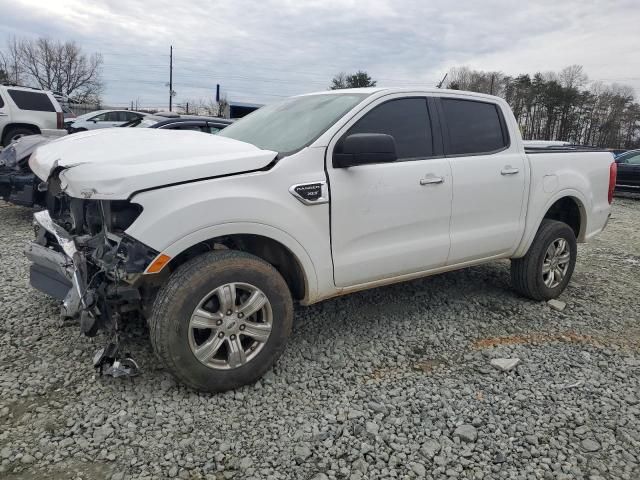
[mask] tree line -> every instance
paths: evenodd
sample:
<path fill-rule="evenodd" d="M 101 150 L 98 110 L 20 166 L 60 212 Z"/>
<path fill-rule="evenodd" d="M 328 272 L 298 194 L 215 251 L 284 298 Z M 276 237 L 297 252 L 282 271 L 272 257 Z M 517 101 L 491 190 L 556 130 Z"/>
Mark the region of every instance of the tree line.
<path fill-rule="evenodd" d="M 446 88 L 472 91 L 497 95 L 504 98 L 511 107 L 525 139 L 560 140 L 578 144 L 612 148 L 640 148 L 640 104 L 635 101 L 633 88 L 619 84 L 606 85 L 601 82 L 590 82 L 581 65 L 571 65 L 558 72 L 536 73 L 532 76 L 528 74 L 509 76 L 499 72 L 482 71 L 461 67 L 450 70 L 447 75 Z"/>

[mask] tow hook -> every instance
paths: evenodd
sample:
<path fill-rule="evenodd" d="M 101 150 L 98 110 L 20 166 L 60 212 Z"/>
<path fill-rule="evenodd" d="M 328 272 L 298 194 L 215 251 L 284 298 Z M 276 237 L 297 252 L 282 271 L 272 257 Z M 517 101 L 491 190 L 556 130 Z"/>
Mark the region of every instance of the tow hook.
<path fill-rule="evenodd" d="M 138 364 L 128 353 L 121 355 L 120 350 L 121 345 L 119 331 L 118 313 L 113 316 L 113 339 L 104 347 L 100 349 L 95 353 L 93 361 L 94 367 L 98 371 L 100 376 L 105 375 L 109 375 L 116 378 L 121 377 L 133 377 L 138 375 L 140 371 Z"/>
<path fill-rule="evenodd" d="M 120 358 L 118 344 L 114 342 L 110 342 L 107 346 L 98 350 L 94 356 L 94 366 L 100 375 L 109 375 L 116 378 L 121 377 L 132 377 L 139 375 L 139 365 L 127 354 Z"/>

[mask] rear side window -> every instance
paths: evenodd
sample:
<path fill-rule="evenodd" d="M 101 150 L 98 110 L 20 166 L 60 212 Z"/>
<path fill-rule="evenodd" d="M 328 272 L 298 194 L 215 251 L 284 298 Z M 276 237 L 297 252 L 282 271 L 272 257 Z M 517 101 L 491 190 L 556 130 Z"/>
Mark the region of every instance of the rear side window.
<path fill-rule="evenodd" d="M 123 112 L 113 111 L 111 112 L 107 112 L 105 117 L 105 121 L 112 122 L 125 121 L 124 117 Z"/>
<path fill-rule="evenodd" d="M 56 111 L 52 103 L 46 93 L 9 89 L 7 91 L 19 109 L 26 110 L 48 112 L 54 112 Z"/>
<path fill-rule="evenodd" d="M 396 143 L 397 158 L 400 160 L 414 158 L 425 158 L 433 155 L 433 143 L 429 116 L 426 98 L 406 98 L 388 101 L 376 107 L 366 114 L 348 131 L 347 135 L 362 133 L 379 133 L 393 136 Z"/>
<path fill-rule="evenodd" d="M 0 108 L 4 107 L 4 102 L 1 95 L 0 96 Z"/>
<path fill-rule="evenodd" d="M 508 138 L 506 133 L 503 129 L 500 113 L 496 104 L 477 101 L 442 98 L 442 104 L 444 115 L 448 129 L 449 143 L 449 154 L 459 155 L 488 153 L 500 150 L 508 146 Z"/>

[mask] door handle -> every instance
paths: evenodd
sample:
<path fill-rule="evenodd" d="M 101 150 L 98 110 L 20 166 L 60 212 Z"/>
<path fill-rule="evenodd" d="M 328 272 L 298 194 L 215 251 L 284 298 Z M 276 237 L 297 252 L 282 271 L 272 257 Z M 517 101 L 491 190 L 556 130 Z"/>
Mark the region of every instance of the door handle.
<path fill-rule="evenodd" d="M 425 177 L 421 179 L 420 180 L 420 185 L 425 186 L 425 185 L 436 184 L 440 184 L 444 183 L 444 177 L 439 177 L 432 174 L 430 174 Z"/>
<path fill-rule="evenodd" d="M 501 171 L 501 175 L 513 175 L 518 173 L 520 169 L 516 168 L 510 166 L 512 165 L 506 165 Z"/>
<path fill-rule="evenodd" d="M 8 114 L 6 113 L 0 112 L 0 116 L 8 116 Z"/>

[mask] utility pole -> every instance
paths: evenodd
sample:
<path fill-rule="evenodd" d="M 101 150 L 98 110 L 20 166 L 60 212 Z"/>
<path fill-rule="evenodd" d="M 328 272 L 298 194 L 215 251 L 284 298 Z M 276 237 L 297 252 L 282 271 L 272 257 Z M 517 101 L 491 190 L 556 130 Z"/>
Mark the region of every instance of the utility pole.
<path fill-rule="evenodd" d="M 172 61 L 172 46 L 170 46 L 170 65 L 169 92 L 169 111 L 172 111 L 173 85 L 172 82 L 172 74 L 173 70 Z"/>

